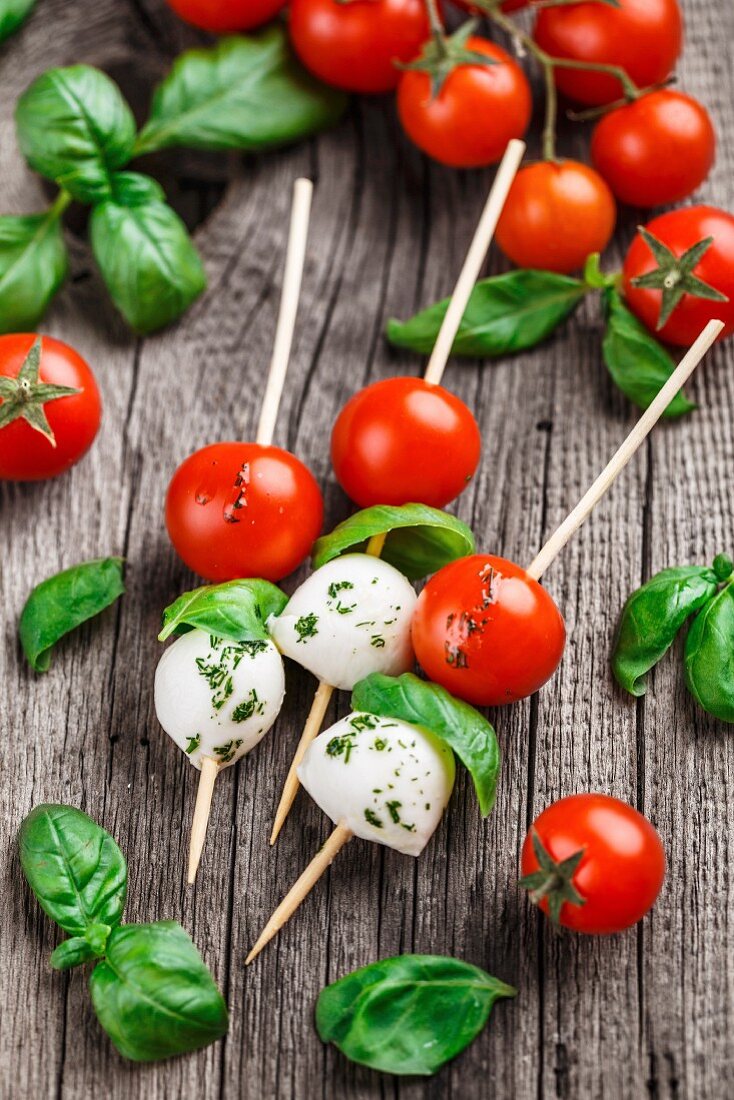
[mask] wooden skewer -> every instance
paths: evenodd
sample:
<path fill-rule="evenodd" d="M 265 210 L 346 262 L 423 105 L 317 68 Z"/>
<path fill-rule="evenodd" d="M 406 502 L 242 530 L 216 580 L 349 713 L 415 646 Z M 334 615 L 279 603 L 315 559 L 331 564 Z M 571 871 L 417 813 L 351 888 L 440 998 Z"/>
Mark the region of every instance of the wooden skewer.
<path fill-rule="evenodd" d="M 203 757 L 201 763 L 201 771 L 190 837 L 188 872 L 187 882 L 190 886 L 194 883 L 201 857 L 206 836 L 215 782 L 219 771 L 219 763 L 211 757 Z"/>

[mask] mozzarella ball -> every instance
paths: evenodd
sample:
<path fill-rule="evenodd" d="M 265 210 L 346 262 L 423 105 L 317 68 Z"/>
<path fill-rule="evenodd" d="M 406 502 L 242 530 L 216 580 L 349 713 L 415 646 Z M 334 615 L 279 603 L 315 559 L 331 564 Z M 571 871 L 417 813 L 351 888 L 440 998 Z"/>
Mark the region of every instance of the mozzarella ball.
<path fill-rule="evenodd" d="M 310 745 L 298 770 L 299 781 L 334 823 L 344 822 L 355 835 L 417 857 L 422 851 L 437 827 L 452 792 L 455 775 L 454 757 L 450 748 L 429 731 L 395 719 L 355 711 L 319 735 Z"/>
<path fill-rule="evenodd" d="M 256 745 L 273 725 L 281 709 L 285 693 L 284 663 L 276 647 L 270 641 L 235 642 L 214 637 L 202 630 L 196 629 L 181 636 L 164 652 L 157 666 L 155 678 L 155 706 L 158 720 L 165 731 L 188 756 L 194 766 L 200 769 L 202 756 L 212 757 L 222 766 L 232 765 Z"/>
<path fill-rule="evenodd" d="M 348 690 L 370 673 L 379 672 L 394 676 L 409 670 L 414 661 L 409 629 L 417 597 L 408 580 L 392 566 L 378 558 L 364 554 L 348 554 L 333 560 L 314 572 L 294 593 L 280 616 L 269 618 L 268 628 L 275 643 L 283 653 L 335 688 Z"/>

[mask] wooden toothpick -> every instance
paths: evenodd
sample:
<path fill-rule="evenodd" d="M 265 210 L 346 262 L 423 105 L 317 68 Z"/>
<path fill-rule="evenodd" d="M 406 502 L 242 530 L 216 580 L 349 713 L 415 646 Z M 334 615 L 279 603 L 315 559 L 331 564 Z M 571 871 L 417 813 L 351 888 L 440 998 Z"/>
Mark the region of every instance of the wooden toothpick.
<path fill-rule="evenodd" d="M 190 886 L 194 883 L 201 857 L 206 836 L 215 782 L 219 771 L 219 763 L 211 757 L 203 757 L 201 761 L 201 772 L 191 830 L 189 852 L 188 874 L 187 881 Z"/>

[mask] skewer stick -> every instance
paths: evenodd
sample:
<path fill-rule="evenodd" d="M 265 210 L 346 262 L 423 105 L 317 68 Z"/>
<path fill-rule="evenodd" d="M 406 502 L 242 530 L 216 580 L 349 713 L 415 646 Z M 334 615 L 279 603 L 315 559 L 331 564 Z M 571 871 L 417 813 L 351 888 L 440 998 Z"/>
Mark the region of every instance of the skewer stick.
<path fill-rule="evenodd" d="M 424 377 L 427 382 L 438 385 L 441 381 L 463 317 L 486 256 L 510 189 L 525 152 L 526 144 L 514 138 L 508 145 L 498 170 L 437 338 Z"/>
<path fill-rule="evenodd" d="M 707 324 L 675 370 L 611 460 L 581 500 L 543 547 L 526 572 L 538 581 L 573 535 L 580 527 L 634 455 L 662 415 L 669 404 L 683 386 L 713 344 L 724 327 L 724 322 L 714 319 Z"/>
<path fill-rule="evenodd" d="M 214 787 L 219 770 L 219 763 L 211 757 L 203 757 L 201 763 L 201 771 L 191 831 L 189 853 L 188 875 L 187 882 L 192 886 L 195 880 L 205 841 Z"/>
<path fill-rule="evenodd" d="M 305 870 L 272 915 L 246 959 L 246 965 L 250 964 L 290 918 L 321 877 L 331 864 L 338 853 L 352 837 L 354 833 L 341 821 L 336 827 L 324 845 Z"/>

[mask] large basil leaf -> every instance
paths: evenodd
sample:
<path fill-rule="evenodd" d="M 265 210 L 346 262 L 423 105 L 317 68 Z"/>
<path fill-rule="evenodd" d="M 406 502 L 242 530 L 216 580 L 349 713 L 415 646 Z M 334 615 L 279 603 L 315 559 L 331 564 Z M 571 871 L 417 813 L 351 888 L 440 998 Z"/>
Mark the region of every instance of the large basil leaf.
<path fill-rule="evenodd" d="M 654 576 L 630 596 L 622 611 L 613 646 L 612 665 L 614 676 L 622 687 L 635 696 L 642 696 L 646 690 L 644 677 L 665 655 L 688 618 L 703 607 L 717 591 L 718 579 L 713 569 L 699 566 L 686 566 L 665 569 Z"/>
<path fill-rule="evenodd" d="M 127 869 L 124 857 L 112 837 L 83 812 L 72 807 L 60 805 L 39 805 L 28 814 L 21 826 L 19 836 L 20 861 L 25 875 L 44 912 L 62 928 L 75 936 L 82 936 L 97 925 L 114 926 L 120 922 L 125 905 L 127 885 Z"/>
<path fill-rule="evenodd" d="M 34 331 L 66 277 L 68 269 L 68 255 L 59 218 L 53 208 L 42 214 L 0 217 L 0 333 Z"/>
<path fill-rule="evenodd" d="M 129 325 L 138 333 L 147 334 L 176 320 L 206 288 L 206 277 L 201 260 L 182 221 L 166 203 L 154 198 L 142 201 L 139 191 L 131 190 L 127 173 L 125 189 L 121 192 L 120 181 L 112 181 L 117 199 L 104 202 L 95 207 L 90 218 L 90 232 L 93 251 L 113 301 Z M 124 193 L 127 202 L 119 201 Z"/>
<path fill-rule="evenodd" d="M 624 305 L 617 289 L 609 288 L 603 294 L 606 319 L 606 328 L 603 341 L 603 356 L 611 377 L 619 389 L 638 407 L 646 409 L 676 368 L 676 363 L 665 349 Z M 695 409 L 695 405 L 681 391 L 673 399 L 663 415 L 668 418 L 677 418 Z"/>
<path fill-rule="evenodd" d="M 571 314 L 587 292 L 587 286 L 580 280 L 548 272 L 529 270 L 518 270 L 506 274 L 479 281 L 472 292 L 453 347 L 453 355 L 472 357 L 496 357 L 532 348 L 545 339 Z M 405 322 L 388 321 L 387 336 L 393 345 L 428 354 L 432 351 L 450 299 L 444 299 Z"/>
<path fill-rule="evenodd" d="M 351 706 L 355 710 L 398 719 L 426 728 L 451 747 L 471 774 L 482 814 L 486 816 L 494 805 L 500 762 L 500 751 L 494 728 L 481 714 L 470 705 L 455 698 L 446 690 L 434 684 L 423 681 L 410 672 L 396 678 L 377 673 L 373 673 L 358 683 L 353 690 Z"/>
<path fill-rule="evenodd" d="M 50 666 L 52 647 L 65 635 L 112 604 L 125 591 L 122 576 L 124 559 L 113 557 L 85 562 L 50 577 L 33 589 L 22 611 L 19 626 L 20 639 L 27 659 L 36 672 L 46 672 Z"/>
<path fill-rule="evenodd" d="M 4 41 L 18 29 L 28 16 L 35 5 L 36 0 L 0 0 L 0 41 Z"/>
<path fill-rule="evenodd" d="M 314 133 L 334 123 L 344 110 L 347 100 L 342 93 L 321 84 L 303 69 L 291 50 L 285 29 L 273 26 L 256 37 L 230 37 L 207 49 L 194 49 L 182 55 L 154 94 L 150 118 L 139 136 L 137 147 L 138 154 L 178 145 L 208 150 L 252 150 L 282 145 Z"/>
<path fill-rule="evenodd" d="M 400 1075 L 431 1075 L 464 1050 L 485 1027 L 496 999 L 516 996 L 516 990 L 476 967 L 457 959 L 441 956 L 404 955 L 377 962 L 355 971 L 325 988 L 319 996 L 316 1008 L 316 1026 L 322 1041 L 332 1043 L 350 1060 L 380 1071 Z"/>
<path fill-rule="evenodd" d="M 692 695 L 703 709 L 715 717 L 729 723 L 734 723 L 734 586 L 728 582 L 699 614 L 693 622 L 686 639 L 685 654 L 685 665 L 687 685 Z"/>
<path fill-rule="evenodd" d="M 182 634 L 194 628 L 200 628 L 215 636 L 239 642 L 269 639 L 265 624 L 271 615 L 280 615 L 289 599 L 278 587 L 265 580 L 242 579 L 215 585 L 204 586 L 185 593 L 164 610 L 163 627 L 158 637 L 161 642 L 173 634 Z"/>
<path fill-rule="evenodd" d="M 357 512 L 340 524 L 328 535 L 321 537 L 314 546 L 313 559 L 314 568 L 318 568 L 347 551 L 360 550 L 372 536 L 388 533 L 381 556 L 410 579 L 419 579 L 429 575 L 458 558 L 472 554 L 475 550 L 474 537 L 466 524 L 449 514 L 422 504 L 408 504 L 403 506 L 376 506 Z"/>
<path fill-rule="evenodd" d="M 100 1022 L 121 1055 L 135 1061 L 156 1060 L 199 1049 L 224 1035 L 229 1024 L 225 1002 L 189 936 L 177 922 L 162 921 L 143 925 L 125 925 L 115 928 L 107 941 L 105 961 L 99 963 L 91 975 L 90 988 L 94 1007 Z"/>
<path fill-rule="evenodd" d="M 125 165 L 132 156 L 135 139 L 135 120 L 116 84 L 100 71 L 87 64 L 48 70 L 36 80 L 18 100 L 15 116 L 20 147 L 30 166 L 42 175 L 56 182 L 81 202 L 97 202 L 108 197 L 110 192 L 109 172 Z"/>

